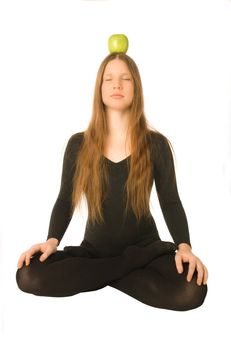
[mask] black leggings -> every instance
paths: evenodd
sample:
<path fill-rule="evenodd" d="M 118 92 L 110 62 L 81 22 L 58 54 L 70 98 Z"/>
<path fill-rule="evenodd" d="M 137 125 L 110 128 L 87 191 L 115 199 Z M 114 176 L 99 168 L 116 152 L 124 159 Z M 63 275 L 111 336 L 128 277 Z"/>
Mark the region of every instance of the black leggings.
<path fill-rule="evenodd" d="M 174 243 L 162 241 L 155 241 L 143 247 L 135 245 L 128 246 L 120 255 L 104 257 L 99 256 L 91 245 L 84 240 L 80 246 L 74 246 L 64 247 L 64 250 L 58 250 L 47 258 L 44 262 L 40 262 L 39 258 L 42 253 L 37 253 L 32 258 L 29 265 L 18 269 L 16 273 L 16 280 L 19 288 L 24 292 L 31 293 L 39 296 L 60 297 L 64 297 L 74 295 L 82 292 L 98 290 L 108 285 L 125 293 L 145 304 L 155 307 L 180 311 L 184 311 L 196 308 L 202 305 L 207 293 L 207 285 L 197 286 L 196 281 L 197 273 L 195 272 L 191 281 L 187 282 L 186 278 L 188 269 L 188 263 L 183 263 L 184 271 L 181 275 L 177 272 L 174 258 L 176 247 Z"/>

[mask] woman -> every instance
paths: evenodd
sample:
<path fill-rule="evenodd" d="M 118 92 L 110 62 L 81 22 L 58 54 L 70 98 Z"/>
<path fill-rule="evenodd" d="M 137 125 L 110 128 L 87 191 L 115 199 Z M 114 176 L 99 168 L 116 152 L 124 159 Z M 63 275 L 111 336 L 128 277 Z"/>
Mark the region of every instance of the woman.
<path fill-rule="evenodd" d="M 173 159 L 169 140 L 161 133 L 148 127 L 144 113 L 142 85 L 138 69 L 134 61 L 127 54 L 108 54 L 102 62 L 97 75 L 94 97 L 92 118 L 86 131 L 73 134 L 67 144 L 64 156 L 60 191 L 51 215 L 48 236 L 46 242 L 35 244 L 19 257 L 16 279 L 19 287 L 22 291 L 36 295 L 57 297 L 74 295 L 81 292 L 99 289 L 108 285 L 117 289 L 150 306 L 180 311 L 193 309 L 202 305 L 207 293 L 207 284 L 208 272 L 206 267 L 198 257 L 192 252 L 186 215 L 178 193 Z M 84 238 L 80 246 L 66 246 L 62 251 L 57 249 L 73 215 L 75 208 L 79 206 L 83 194 L 87 200 L 88 214 Z M 149 208 L 149 201 L 154 179 L 161 208 L 167 225 L 174 242 L 161 241 L 156 225 Z"/>

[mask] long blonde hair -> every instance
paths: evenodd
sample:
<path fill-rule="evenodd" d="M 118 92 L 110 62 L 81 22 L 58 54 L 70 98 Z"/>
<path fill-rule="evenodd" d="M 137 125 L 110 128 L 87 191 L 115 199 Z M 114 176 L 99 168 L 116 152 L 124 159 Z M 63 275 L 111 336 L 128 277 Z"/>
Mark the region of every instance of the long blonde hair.
<path fill-rule="evenodd" d="M 134 81 L 134 97 L 130 109 L 130 116 L 128 130 L 131 142 L 131 156 L 127 158 L 129 173 L 124 189 L 127 198 L 126 202 L 125 215 L 130 207 L 133 211 L 138 221 L 149 213 L 149 204 L 151 191 L 153 180 L 153 164 L 151 159 L 150 142 L 150 132 L 161 134 L 147 122 L 144 112 L 144 105 L 143 92 L 141 80 L 137 65 L 132 58 L 125 54 L 109 54 L 102 62 L 99 68 L 96 79 L 93 102 L 92 116 L 88 127 L 84 132 L 84 138 L 77 156 L 75 164 L 75 172 L 73 180 L 72 203 L 72 211 L 80 204 L 82 195 L 86 196 L 88 208 L 88 221 L 100 223 L 104 222 L 102 210 L 102 204 L 106 196 L 109 182 L 107 167 L 107 163 L 104 156 L 104 145 L 108 130 L 105 107 L 102 101 L 101 90 L 102 81 L 105 68 L 109 61 L 118 58 L 126 63 Z M 170 141 L 164 136 L 169 143 L 171 145 Z"/>

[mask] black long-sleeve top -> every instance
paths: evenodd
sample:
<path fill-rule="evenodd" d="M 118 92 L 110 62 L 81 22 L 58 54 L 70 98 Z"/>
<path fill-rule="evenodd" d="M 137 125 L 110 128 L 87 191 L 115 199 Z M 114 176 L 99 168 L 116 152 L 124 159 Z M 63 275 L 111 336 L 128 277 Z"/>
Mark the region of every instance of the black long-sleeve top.
<path fill-rule="evenodd" d="M 133 211 L 129 210 L 127 215 L 124 220 L 123 188 L 128 175 L 128 168 L 127 161 L 130 156 L 118 162 L 114 162 L 104 157 L 108 165 L 110 184 L 110 189 L 106 199 L 103 203 L 103 211 L 105 220 L 105 224 L 100 224 L 90 225 L 88 219 L 85 228 L 84 239 L 99 251 L 107 253 L 118 253 L 128 245 L 133 244 L 146 244 L 160 237 L 153 217 L 150 212 L 149 218 L 142 219 L 139 225 Z M 174 164 L 171 148 L 162 134 L 151 133 L 151 154 L 153 158 L 153 176 L 160 205 L 166 224 L 175 244 L 186 243 L 191 246 L 188 224 L 184 209 L 178 193 Z M 71 196 L 73 185 L 72 183 L 75 169 L 75 160 L 84 137 L 84 132 L 79 132 L 72 135 L 67 144 L 64 155 L 60 190 L 52 211 L 50 221 L 47 239 L 52 238 L 56 238 L 60 242 L 72 218 L 71 211 Z"/>

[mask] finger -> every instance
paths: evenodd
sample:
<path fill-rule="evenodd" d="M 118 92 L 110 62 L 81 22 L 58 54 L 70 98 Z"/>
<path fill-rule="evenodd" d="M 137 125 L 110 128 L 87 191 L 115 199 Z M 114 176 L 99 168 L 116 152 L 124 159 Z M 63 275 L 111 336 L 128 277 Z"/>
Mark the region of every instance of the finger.
<path fill-rule="evenodd" d="M 30 263 L 30 260 L 33 255 L 37 252 L 40 251 L 40 245 L 35 245 L 31 247 L 26 253 L 25 262 L 27 267 Z"/>
<path fill-rule="evenodd" d="M 202 263 L 198 262 L 197 265 L 197 284 L 200 285 L 201 285 L 203 279 L 204 273 L 204 268 Z"/>
<path fill-rule="evenodd" d="M 183 271 L 183 267 L 182 260 L 181 256 L 176 253 L 175 258 L 175 259 L 176 266 L 178 273 L 182 273 Z"/>
<path fill-rule="evenodd" d="M 48 258 L 51 254 L 52 253 L 52 249 L 48 247 L 43 253 L 40 257 L 39 260 L 42 262 Z"/>
<path fill-rule="evenodd" d="M 204 275 L 203 284 L 206 284 L 208 279 L 208 271 L 205 265 L 204 266 Z"/>
<path fill-rule="evenodd" d="M 25 258 L 25 253 L 21 254 L 21 255 L 18 261 L 17 266 L 19 268 L 21 268 L 23 265 Z"/>
<path fill-rule="evenodd" d="M 25 259 L 25 264 L 27 267 L 30 263 L 31 255 L 32 255 L 29 250 L 26 254 Z"/>
<path fill-rule="evenodd" d="M 46 251 L 40 256 L 39 260 L 42 262 L 47 259 L 47 258 L 50 254 Z"/>
<path fill-rule="evenodd" d="M 190 282 L 192 278 L 193 274 L 195 270 L 196 264 L 194 259 L 189 261 L 189 265 L 187 277 L 187 281 Z"/>

